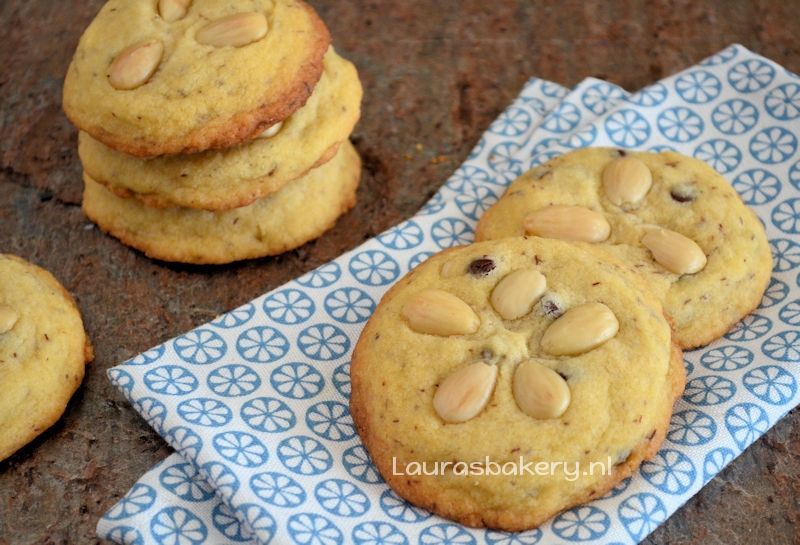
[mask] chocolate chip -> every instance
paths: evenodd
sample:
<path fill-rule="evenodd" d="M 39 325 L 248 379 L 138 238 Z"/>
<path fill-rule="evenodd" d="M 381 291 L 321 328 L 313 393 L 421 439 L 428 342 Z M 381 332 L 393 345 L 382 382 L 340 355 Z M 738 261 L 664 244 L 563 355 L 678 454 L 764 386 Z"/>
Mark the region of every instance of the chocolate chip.
<path fill-rule="evenodd" d="M 468 268 L 469 273 L 475 276 L 485 276 L 495 269 L 496 263 L 491 259 L 487 257 L 484 257 L 473 260 L 469 265 Z"/>
<path fill-rule="evenodd" d="M 620 157 L 623 157 L 627 155 L 627 154 L 626 150 L 620 149 L 617 150 L 617 151 Z"/>
<path fill-rule="evenodd" d="M 557 295 L 550 293 L 545 293 L 540 301 L 540 312 L 546 317 L 553 318 L 557 318 L 564 313 L 563 305 L 560 299 Z"/>
<path fill-rule="evenodd" d="M 557 304 L 552 301 L 545 301 L 544 304 L 544 309 L 545 315 L 549 316 L 554 318 L 560 316 L 562 313 L 560 308 Z"/>
<path fill-rule="evenodd" d="M 696 197 L 696 190 L 694 186 L 689 184 L 679 184 L 671 187 L 670 193 L 671 197 L 676 201 L 682 203 L 693 201 Z"/>

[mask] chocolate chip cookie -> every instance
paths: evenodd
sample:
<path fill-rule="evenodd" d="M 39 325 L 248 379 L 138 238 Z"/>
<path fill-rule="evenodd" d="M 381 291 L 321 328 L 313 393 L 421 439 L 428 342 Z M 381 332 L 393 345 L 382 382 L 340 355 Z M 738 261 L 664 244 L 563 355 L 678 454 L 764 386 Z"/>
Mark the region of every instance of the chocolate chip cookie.
<path fill-rule="evenodd" d="M 663 300 L 665 310 L 673 321 L 677 343 L 684 348 L 701 346 L 721 336 L 733 325 L 757 307 L 768 284 L 772 267 L 772 258 L 763 226 L 753 211 L 746 207 L 728 181 L 702 161 L 672 152 L 655 153 L 626 151 L 608 148 L 586 148 L 558 157 L 529 171 L 513 182 L 503 197 L 484 214 L 477 227 L 476 240 L 486 240 L 526 234 L 601 245 L 646 275 L 648 284 Z"/>
<path fill-rule="evenodd" d="M 672 341 L 670 327 L 657 297 L 648 290 L 641 277 L 618 259 L 592 246 L 536 237 L 516 237 L 464 246 L 435 255 L 411 271 L 386 294 L 363 330 L 354 352 L 351 369 L 351 411 L 360 436 L 384 479 L 400 496 L 421 507 L 467 525 L 517 531 L 535 527 L 565 509 L 601 496 L 656 452 L 665 435 L 675 399 L 682 393 L 685 375 L 680 351 Z"/>
<path fill-rule="evenodd" d="M 66 75 L 62 102 L 67 116 L 80 129 L 110 147 L 129 155 L 148 156 L 196 152 L 213 148 L 225 148 L 249 140 L 288 117 L 305 103 L 322 73 L 322 60 L 331 40 L 328 31 L 312 8 L 300 0 L 249 0 L 242 2 L 219 0 L 109 0 L 83 34 Z"/>

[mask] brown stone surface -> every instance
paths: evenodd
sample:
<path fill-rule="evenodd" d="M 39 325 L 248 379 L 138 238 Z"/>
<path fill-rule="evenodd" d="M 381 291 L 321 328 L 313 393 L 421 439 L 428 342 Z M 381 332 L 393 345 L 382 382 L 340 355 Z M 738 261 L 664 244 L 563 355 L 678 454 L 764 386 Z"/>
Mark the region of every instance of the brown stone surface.
<path fill-rule="evenodd" d="M 97 357 L 63 419 L 34 443 L 0 465 L 0 544 L 93 544 L 95 522 L 143 472 L 170 452 L 161 439 L 141 420 L 104 376 L 107 368 L 325 262 L 414 213 L 461 162 L 480 135 L 532 74 L 571 86 L 586 76 L 598 76 L 633 90 L 690 65 L 735 41 L 800 72 L 800 2 L 729 0 L 586 2 L 582 1 L 510 2 L 468 0 L 313 2 L 329 25 L 337 48 L 359 66 L 365 89 L 364 113 L 353 139 L 366 162 L 358 206 L 321 239 L 280 257 L 212 269 L 155 263 L 98 232 L 82 215 L 79 206 L 81 188 L 75 132 L 60 111 L 60 91 L 67 64 L 81 32 L 102 1 L 3 0 L 0 9 L 0 251 L 18 254 L 51 270 L 78 298 Z M 650 537 L 648 543 L 695 544 L 800 544 L 800 411 L 794 410 Z"/>

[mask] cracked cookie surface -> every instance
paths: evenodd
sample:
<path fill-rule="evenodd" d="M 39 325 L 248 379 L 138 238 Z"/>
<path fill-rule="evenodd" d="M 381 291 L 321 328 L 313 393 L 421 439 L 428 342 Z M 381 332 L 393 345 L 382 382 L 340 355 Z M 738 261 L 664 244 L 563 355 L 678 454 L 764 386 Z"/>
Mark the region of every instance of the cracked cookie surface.
<path fill-rule="evenodd" d="M 175 207 L 167 208 L 151 208 L 135 198 L 122 198 L 84 174 L 84 188 L 83 210 L 101 229 L 151 257 L 167 261 L 213 264 L 278 254 L 297 247 L 315 238 L 331 227 L 337 218 L 353 206 L 361 172 L 361 162 L 354 147 L 346 140 L 333 159 L 268 196 L 244 207 L 218 212 Z"/>
<path fill-rule="evenodd" d="M 142 157 L 225 148 L 251 139 L 272 125 L 283 120 L 305 103 L 322 72 L 322 60 L 331 40 L 328 31 L 312 8 L 300 0 L 250 0 L 235 2 L 220 0 L 193 0 L 179 13 L 167 13 L 156 0 L 109 0 L 83 34 L 66 75 L 62 102 L 67 116 L 79 128 L 115 150 Z"/>
<path fill-rule="evenodd" d="M 403 278 L 385 295 L 361 335 L 353 356 L 351 411 L 360 436 L 384 479 L 398 494 L 417 505 L 467 525 L 513 530 L 533 528 L 562 510 L 601 496 L 656 451 L 666 432 L 674 401 L 683 390 L 684 370 L 680 350 L 672 343 L 670 328 L 659 301 L 643 284 L 641 277 L 616 258 L 592 246 L 535 237 L 519 237 L 473 244 L 434 255 Z M 524 461 L 578 463 L 586 469 L 593 462 L 611 462 L 609 474 L 581 475 L 572 481 L 562 472 L 540 475 L 417 475 L 402 471 L 412 463 L 482 462 L 487 458 L 498 463 Z"/>
<path fill-rule="evenodd" d="M 105 185 L 122 196 L 133 195 L 150 206 L 163 207 L 178 206 L 211 210 L 223 210 L 247 205 L 277 190 L 328 160 L 335 154 L 337 146 L 348 137 L 359 118 L 362 90 L 355 67 L 331 48 L 325 56 L 322 76 L 306 104 L 283 122 L 276 134 L 221 151 L 214 150 L 185 156 L 168 156 L 149 159 L 137 158 L 115 151 L 83 132 L 79 136 L 79 154 L 84 168 L 92 179 Z"/>
<path fill-rule="evenodd" d="M 577 223 L 595 226 L 594 230 L 584 229 L 583 233 L 601 233 L 593 238 L 586 236 L 581 240 L 598 244 L 644 274 L 651 289 L 660 296 L 675 328 L 676 342 L 683 348 L 701 346 L 719 337 L 758 305 L 770 278 L 772 259 L 764 228 L 754 212 L 746 207 L 730 184 L 704 162 L 675 153 L 626 152 L 610 148 L 587 148 L 558 157 L 525 173 L 511 184 L 504 196 L 483 215 L 476 230 L 477 241 L 524 235 L 556 224 L 547 217 L 560 206 L 583 210 L 586 217 L 577 221 L 566 221 L 560 232 L 540 232 L 541 236 L 572 234 Z M 609 181 L 621 163 L 631 181 L 622 187 Z"/>
<path fill-rule="evenodd" d="M 69 400 L 83 379 L 85 364 L 92 359 L 91 345 L 85 333 L 81 317 L 73 298 L 49 272 L 18 257 L 0 253 L 0 380 L 3 390 L 0 400 L 0 460 L 5 459 L 55 423 L 61 416 Z"/>

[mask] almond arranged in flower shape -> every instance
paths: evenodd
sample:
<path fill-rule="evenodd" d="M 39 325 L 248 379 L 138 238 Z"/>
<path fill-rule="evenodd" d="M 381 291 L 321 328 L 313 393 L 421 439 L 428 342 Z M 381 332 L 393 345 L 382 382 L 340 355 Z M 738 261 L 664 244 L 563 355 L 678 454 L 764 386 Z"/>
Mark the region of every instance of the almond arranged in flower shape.
<path fill-rule="evenodd" d="M 662 228 L 651 228 L 642 238 L 642 242 L 652 253 L 655 260 L 668 270 L 676 274 L 693 274 L 702 270 L 707 262 L 706 256 L 697 243 L 681 234 L 671 230 Z"/>
<path fill-rule="evenodd" d="M 168 22 L 173 22 L 185 17 L 192 0 L 159 0 L 158 5 L 158 11 L 161 18 Z"/>
<path fill-rule="evenodd" d="M 646 196 L 652 185 L 652 174 L 649 168 L 640 160 L 634 157 L 628 156 L 614 160 L 605 167 L 602 177 L 602 183 L 606 195 L 613 204 L 625 208 L 635 207 Z"/>
<path fill-rule="evenodd" d="M 443 336 L 459 335 L 475 333 L 480 325 L 480 319 L 470 306 L 455 295 L 440 289 L 426 289 L 413 296 L 404 306 L 401 313 L 413 330 L 422 333 Z"/>
<path fill-rule="evenodd" d="M 492 293 L 490 300 L 493 307 L 501 317 L 507 320 L 513 320 L 521 317 L 529 313 L 534 305 L 541 297 L 546 289 L 547 283 L 545 277 L 538 271 L 531 269 L 524 269 L 515 271 L 507 275 L 497 284 Z"/>
<path fill-rule="evenodd" d="M 556 356 L 576 356 L 592 350 L 615 336 L 619 329 L 619 322 L 613 312 L 604 303 L 592 302 L 572 308 L 554 320 L 545 331 L 539 344 L 545 353 Z M 498 375 L 497 367 L 484 361 L 460 367 L 450 373 L 438 386 L 433 399 L 434 410 L 446 423 L 460 423 L 472 419 L 483 410 L 492 394 Z M 571 392 L 565 378 L 555 371 L 533 360 L 523 360 L 513 369 L 512 394 L 520 410 L 535 419 L 550 419 L 562 416 L 571 402 Z M 469 305 L 451 293 L 438 289 L 426 289 L 413 296 L 400 311 L 414 331 L 439 335 L 466 334 L 476 332 L 481 322 Z M 504 276 L 495 286 L 489 298 L 493 308 L 505 320 L 517 319 L 531 312 L 535 304 L 547 290 L 547 279 L 538 271 L 532 268 L 513 271 Z"/>
<path fill-rule="evenodd" d="M 18 319 L 18 313 L 14 309 L 9 306 L 4 304 L 0 304 L 0 334 L 6 333 L 12 329 L 16 323 Z"/>
<path fill-rule="evenodd" d="M 196 35 L 196 39 L 199 43 L 216 47 L 241 47 L 262 39 L 267 34 L 267 20 L 263 13 L 253 12 L 246 12 L 232 15 L 215 20 L 199 30 Z"/>
<path fill-rule="evenodd" d="M 109 67 L 108 75 L 109 83 L 115 88 L 121 90 L 130 90 L 139 87 L 147 82 L 159 66 L 163 53 L 163 43 L 155 39 L 130 46 L 119 53 Z"/>
<path fill-rule="evenodd" d="M 594 242 L 602 242 L 610 236 L 610 225 L 602 214 L 584 207 L 576 206 L 552 205 L 530 213 L 523 219 L 523 225 L 526 233 L 546 238 L 551 238 L 571 241 Z"/>
<path fill-rule="evenodd" d="M 472 419 L 482 411 L 488 402 L 494 389 L 497 376 L 497 367 L 483 362 L 477 362 L 457 369 L 449 374 L 439 385 L 433 398 L 433 406 L 438 415 L 447 423 L 459 423 Z"/>
<path fill-rule="evenodd" d="M 615 315 L 606 305 L 596 302 L 584 304 L 569 310 L 550 325 L 545 332 L 541 340 L 541 348 L 548 354 L 557 356 L 568 355 L 578 355 L 589 351 L 599 346 L 615 336 L 619 328 L 619 323 Z"/>
<path fill-rule="evenodd" d="M 528 360 L 519 364 L 514 372 L 512 391 L 518 406 L 525 414 L 538 419 L 547 419 L 560 417 L 568 408 L 571 398 L 571 393 L 566 381 L 555 371 L 536 362 Z"/>

